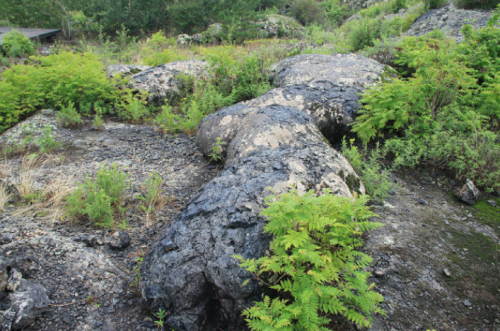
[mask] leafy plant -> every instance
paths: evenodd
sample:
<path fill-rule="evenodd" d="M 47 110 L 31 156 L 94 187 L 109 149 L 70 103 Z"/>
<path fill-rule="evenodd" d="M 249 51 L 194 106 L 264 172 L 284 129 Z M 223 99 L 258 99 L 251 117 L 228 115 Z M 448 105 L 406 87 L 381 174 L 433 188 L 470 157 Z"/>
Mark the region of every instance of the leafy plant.
<path fill-rule="evenodd" d="M 155 315 L 155 317 L 158 319 L 155 321 L 155 325 L 159 328 L 157 329 L 162 329 L 164 325 L 164 320 L 166 316 L 166 311 L 160 308 L 158 312 Z"/>
<path fill-rule="evenodd" d="M 246 309 L 243 313 L 251 330 L 327 330 L 325 326 L 329 321 L 329 314 L 340 314 L 362 327 L 371 326 L 373 313 L 385 314 L 379 305 L 384 300 L 381 295 L 373 291 L 373 284 L 366 283 L 370 273 L 364 270 L 373 260 L 367 255 L 355 249 L 364 243 L 360 236 L 363 232 L 380 227 L 382 224 L 368 221 L 373 215 L 365 205 L 369 197 L 361 196 L 358 200 L 335 196 L 326 190 L 324 195 L 316 196 L 311 191 L 300 197 L 296 190 L 278 197 L 271 197 L 272 201 L 261 214 L 268 217 L 269 222 L 263 230 L 275 237 L 270 245 L 271 256 L 266 256 L 259 259 L 245 259 L 240 256 L 234 256 L 240 260 L 241 266 L 251 273 L 255 279 L 265 284 L 278 295 L 273 299 L 267 296 L 253 307 Z"/>
<path fill-rule="evenodd" d="M 97 225 L 103 227 L 108 228 L 114 226 L 114 214 L 123 212 L 120 206 L 123 196 L 123 191 L 128 187 L 127 180 L 129 175 L 119 170 L 117 165 L 114 162 L 111 169 L 106 166 L 102 166 L 98 171 L 95 181 L 88 177 L 84 183 L 79 185 L 66 199 L 68 204 L 66 208 L 67 215 L 73 217 L 86 216 Z"/>
<path fill-rule="evenodd" d="M 52 130 L 52 126 L 47 126 L 43 128 L 42 134 L 39 138 L 35 140 L 35 143 L 39 146 L 41 154 L 42 153 L 50 153 L 57 149 L 61 146 L 61 142 L 60 142 L 55 139 L 55 135 Z"/>
<path fill-rule="evenodd" d="M 96 114 L 94 117 L 93 124 L 94 128 L 98 130 L 102 130 L 104 123 L 104 121 L 101 115 L 100 114 Z"/>
<path fill-rule="evenodd" d="M 142 199 L 145 203 L 142 209 L 149 213 L 153 211 L 155 207 L 161 200 L 161 194 L 162 192 L 161 187 L 165 180 L 154 170 L 149 176 L 148 180 L 145 182 L 144 186 L 146 190 L 146 195 Z"/>
<path fill-rule="evenodd" d="M 466 26 L 462 29 L 465 39 L 464 43 L 458 44 L 434 33 L 431 37 L 407 38 L 396 48 L 396 62 L 400 76 L 395 76 L 368 90 L 363 97 L 363 109 L 357 119 L 353 129 L 364 143 L 384 135 L 389 138 L 385 144 L 387 151 L 394 155 L 394 166 L 414 167 L 419 164 L 425 164 L 452 172 L 460 179 L 471 178 L 477 185 L 488 188 L 500 187 L 500 165 L 494 161 L 500 154 L 500 145 L 498 141 L 500 114 L 500 97 L 497 92 L 500 85 L 500 66 L 497 61 L 500 47 L 500 28 L 495 24 L 500 17 L 500 13 L 496 12 L 485 28 L 476 30 L 470 26 Z"/>
<path fill-rule="evenodd" d="M 344 136 L 342 143 L 342 154 L 348 159 L 356 173 L 360 176 L 362 181 L 365 186 L 367 194 L 375 201 L 381 202 L 386 198 L 392 186 L 390 179 L 390 170 L 386 168 L 381 161 L 385 156 L 385 151 L 381 151 L 378 144 L 369 152 L 363 153 L 359 151 L 358 147 L 354 145 L 354 139 L 350 140 L 349 146 Z M 349 178 L 344 178 L 344 180 L 349 181 Z"/>
<path fill-rule="evenodd" d="M 145 104 L 147 102 L 143 99 L 139 99 L 129 95 L 126 102 L 123 107 L 123 111 L 120 113 L 121 117 L 131 120 L 133 123 L 137 123 L 143 118 L 149 115 L 149 111 Z"/>
<path fill-rule="evenodd" d="M 74 106 L 74 103 L 70 101 L 67 107 L 63 106 L 62 107 L 57 116 L 57 120 L 65 127 L 69 127 L 82 124 L 83 122 L 81 116 L 77 111 Z"/>
<path fill-rule="evenodd" d="M 212 147 L 211 152 L 209 155 L 210 161 L 210 162 L 217 163 L 221 162 L 223 159 L 222 151 L 222 147 L 225 143 L 220 140 L 222 139 L 218 137 L 216 141 L 216 144 Z"/>
<path fill-rule="evenodd" d="M 13 30 L 3 35 L 2 49 L 7 57 L 26 57 L 35 54 L 35 49 L 33 44 L 29 38 L 21 32 L 17 30 Z"/>

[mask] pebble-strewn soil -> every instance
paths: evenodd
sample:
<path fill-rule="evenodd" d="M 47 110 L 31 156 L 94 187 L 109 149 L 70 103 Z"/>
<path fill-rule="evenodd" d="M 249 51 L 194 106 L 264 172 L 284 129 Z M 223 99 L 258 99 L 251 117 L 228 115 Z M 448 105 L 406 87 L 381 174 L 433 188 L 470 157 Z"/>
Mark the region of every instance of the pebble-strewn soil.
<path fill-rule="evenodd" d="M 57 140 L 64 142 L 63 148 L 55 152 L 50 158 L 56 160 L 32 170 L 35 187 L 43 188 L 58 180 L 72 177 L 72 183 L 82 182 L 88 173 L 91 177 L 101 165 L 119 164 L 129 175 L 131 187 L 127 192 L 125 217 L 130 226 L 126 231 L 131 239 L 131 246 L 121 249 L 112 249 L 108 243 L 115 241 L 119 230 L 97 228 L 86 221 L 74 222 L 53 218 L 47 215 L 31 216 L 12 216 L 19 207 L 19 201 L 13 201 L 0 216 L 1 241 L 0 254 L 26 261 L 28 273 L 24 277 L 41 283 L 45 288 L 52 304 L 51 310 L 26 329 L 33 330 L 144 330 L 157 329 L 151 316 L 144 308 L 134 285 L 136 260 L 144 254 L 155 235 L 164 224 L 173 218 L 199 188 L 219 171 L 207 162 L 197 150 L 192 136 L 180 135 L 165 136 L 148 126 L 106 122 L 104 131 L 93 130 L 90 123 L 81 128 L 69 130 L 58 127 L 52 112 L 46 111 L 29 119 L 24 124 L 33 123 L 38 129 L 48 125 L 53 125 Z M 166 199 L 166 207 L 148 219 L 137 205 L 141 202 L 134 197 L 145 192 L 141 186 L 155 169 L 165 180 L 162 194 Z M 3 161 L 3 180 L 9 182 L 18 178 L 21 156 Z M 17 136 L 14 129 L 2 136 Z"/>

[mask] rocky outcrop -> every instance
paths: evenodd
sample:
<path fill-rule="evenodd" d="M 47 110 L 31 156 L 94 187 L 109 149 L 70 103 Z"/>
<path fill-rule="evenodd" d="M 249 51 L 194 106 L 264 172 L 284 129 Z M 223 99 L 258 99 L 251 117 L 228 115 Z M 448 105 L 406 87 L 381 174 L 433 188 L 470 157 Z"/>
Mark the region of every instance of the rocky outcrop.
<path fill-rule="evenodd" d="M 364 192 L 364 187 L 347 160 L 331 148 L 318 128 L 318 123 L 331 123 L 336 116 L 323 116 L 336 101 L 339 109 L 348 105 L 357 108 L 354 91 L 372 83 L 383 66 L 377 66 L 373 61 L 350 55 L 329 57 L 320 55 L 296 57 L 275 66 L 274 83 L 282 86 L 254 100 L 225 108 L 205 118 L 198 128 L 197 139 L 201 151 L 207 156 L 220 138 L 225 168 L 189 204 L 181 214 L 165 230 L 145 257 L 141 269 L 142 295 L 151 310 L 166 309 L 169 324 L 177 330 L 202 330 L 206 324 L 227 330 L 237 326 L 240 311 L 259 298 L 261 288 L 253 281 L 243 288 L 241 284 L 251 276 L 240 267 L 232 255 L 239 254 L 246 258 L 262 257 L 268 247 L 269 238 L 261 233 L 266 220 L 258 214 L 265 206 L 265 198 L 271 194 L 281 194 L 294 185 L 300 192 L 329 188 L 336 194 L 349 197 L 355 192 Z M 301 64 L 308 67 L 308 77 L 300 76 Z M 341 101 L 345 94 L 354 99 Z M 315 102 L 321 105 L 316 108 L 309 106 Z M 343 90 L 351 88 L 355 89 L 346 94 Z M 343 68 L 335 67 L 355 66 L 359 68 Z"/>
<path fill-rule="evenodd" d="M 304 37 L 305 33 L 305 29 L 299 22 L 292 18 L 287 16 L 274 14 L 270 14 L 265 16 L 265 18 L 257 23 L 257 26 L 260 28 L 262 37 L 264 38 L 283 37 L 296 38 L 300 38 Z"/>
<path fill-rule="evenodd" d="M 445 34 L 454 39 L 458 42 L 462 42 L 464 38 L 461 32 L 462 27 L 467 24 L 471 25 L 476 28 L 486 27 L 488 21 L 492 16 L 492 12 L 487 10 L 466 10 L 456 8 L 452 1 L 445 6 L 439 9 L 431 10 L 416 19 L 410 28 L 406 31 L 405 35 L 410 36 L 420 36 L 437 29 L 444 30 Z"/>
<path fill-rule="evenodd" d="M 0 311 L 0 329 L 3 331 L 22 329 L 33 323 L 38 316 L 49 310 L 49 299 L 44 288 L 41 284 L 22 279 L 17 290 L 9 295 L 10 307 L 7 311 Z"/>
<path fill-rule="evenodd" d="M 208 63 L 200 60 L 189 60 L 185 61 L 177 61 L 158 66 L 145 70 L 130 77 L 130 87 L 142 91 L 147 91 L 149 94 L 149 102 L 161 103 L 166 99 L 172 99 L 178 96 L 182 83 L 177 77 L 182 74 L 187 75 L 192 75 L 198 77 L 202 77 L 207 75 L 207 71 Z"/>

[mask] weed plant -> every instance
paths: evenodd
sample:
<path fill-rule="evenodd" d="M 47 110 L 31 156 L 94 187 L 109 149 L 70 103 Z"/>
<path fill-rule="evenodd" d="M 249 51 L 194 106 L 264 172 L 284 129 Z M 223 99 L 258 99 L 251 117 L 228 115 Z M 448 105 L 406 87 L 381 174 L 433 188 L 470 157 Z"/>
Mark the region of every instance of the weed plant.
<path fill-rule="evenodd" d="M 62 105 L 61 109 L 58 114 L 57 117 L 58 122 L 64 127 L 70 127 L 78 125 L 81 125 L 83 122 L 81 115 L 78 113 L 74 106 L 74 103 L 70 101 L 66 107 Z"/>
<path fill-rule="evenodd" d="M 41 153 L 51 153 L 61 147 L 62 143 L 59 141 L 55 140 L 55 135 L 53 131 L 51 126 L 45 126 L 42 131 L 42 135 L 35 140 L 35 144 L 38 145 L 39 149 Z"/>
<path fill-rule="evenodd" d="M 114 226 L 114 216 L 117 214 L 121 215 L 123 211 L 121 204 L 123 197 L 124 190 L 128 188 L 128 175 L 117 167 L 117 165 L 113 163 L 112 167 L 102 166 L 98 172 L 94 180 L 88 177 L 84 183 L 79 185 L 67 198 L 66 214 L 71 217 L 76 218 L 85 216 L 96 225 L 107 228 Z"/>
<path fill-rule="evenodd" d="M 361 152 L 354 143 L 354 139 L 350 140 L 348 145 L 344 136 L 342 143 L 342 154 L 348 159 L 356 173 L 360 176 L 367 193 L 373 201 L 379 202 L 383 202 L 388 195 L 388 193 L 392 187 L 390 179 L 391 170 L 386 168 L 382 161 L 386 155 L 386 152 L 380 149 L 378 143 L 375 148 L 369 151 Z"/>
<path fill-rule="evenodd" d="M 382 224 L 368 221 L 373 215 L 365 205 L 369 197 L 364 196 L 354 199 L 335 196 L 328 190 L 323 195 L 315 196 L 312 191 L 302 196 L 293 191 L 278 198 L 272 196 L 270 206 L 261 213 L 270 220 L 263 230 L 274 237 L 270 245 L 271 255 L 256 259 L 244 259 L 240 256 L 235 256 L 246 270 L 257 280 L 267 285 L 270 292 L 275 293 L 274 297 L 265 296 L 263 300 L 243 312 L 250 330 L 327 330 L 326 326 L 330 321 L 330 316 L 340 314 L 361 327 L 370 327 L 373 313 L 385 314 L 379 304 L 384 301 L 382 295 L 373 291 L 374 284 L 368 284 L 369 272 L 365 271 L 372 260 L 369 256 L 357 250 L 363 243 L 361 236 L 363 232 L 380 227 Z"/>

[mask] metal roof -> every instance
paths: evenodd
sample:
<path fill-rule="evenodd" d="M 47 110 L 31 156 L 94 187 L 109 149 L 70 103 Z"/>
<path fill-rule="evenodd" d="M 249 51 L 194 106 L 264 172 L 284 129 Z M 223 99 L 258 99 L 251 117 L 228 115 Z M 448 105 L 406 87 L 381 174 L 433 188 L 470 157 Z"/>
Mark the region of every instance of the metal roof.
<path fill-rule="evenodd" d="M 21 32 L 31 39 L 44 38 L 52 36 L 54 36 L 62 30 L 58 29 L 40 29 L 22 28 L 0 27 L 0 46 L 3 42 L 3 35 L 13 30 L 17 30 Z"/>

